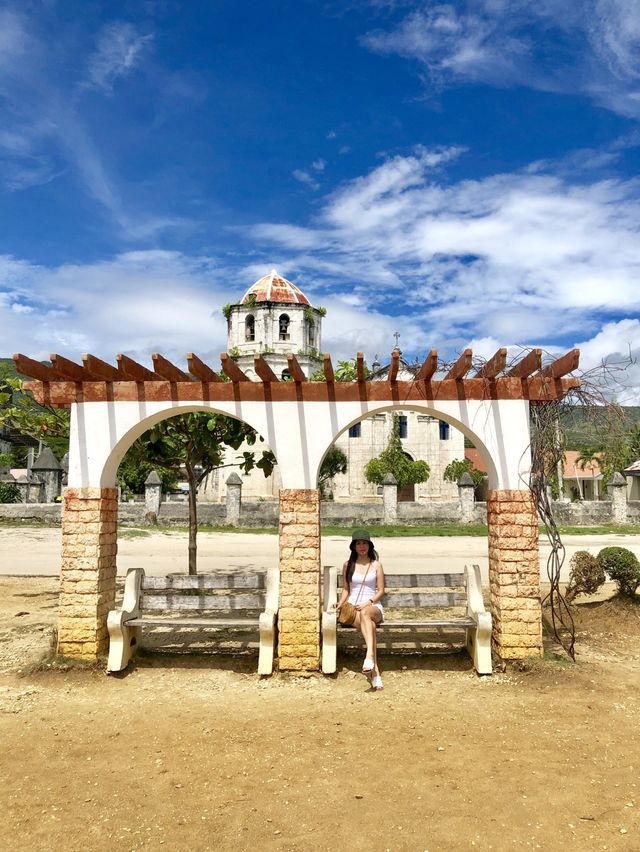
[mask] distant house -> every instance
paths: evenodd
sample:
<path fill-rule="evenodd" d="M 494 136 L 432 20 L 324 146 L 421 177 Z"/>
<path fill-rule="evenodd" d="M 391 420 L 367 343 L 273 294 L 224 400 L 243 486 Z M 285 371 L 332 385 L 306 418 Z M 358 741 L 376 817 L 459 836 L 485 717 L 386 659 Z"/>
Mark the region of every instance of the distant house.
<path fill-rule="evenodd" d="M 640 500 L 640 459 L 635 461 L 622 471 L 627 480 L 627 495 L 629 500 Z"/>
<path fill-rule="evenodd" d="M 566 450 L 563 477 L 563 495 L 565 499 L 574 500 L 585 500 L 589 501 L 606 499 L 607 495 L 602 488 L 603 475 L 597 460 L 595 459 L 582 465 L 578 460 L 580 453 L 574 450 Z"/>

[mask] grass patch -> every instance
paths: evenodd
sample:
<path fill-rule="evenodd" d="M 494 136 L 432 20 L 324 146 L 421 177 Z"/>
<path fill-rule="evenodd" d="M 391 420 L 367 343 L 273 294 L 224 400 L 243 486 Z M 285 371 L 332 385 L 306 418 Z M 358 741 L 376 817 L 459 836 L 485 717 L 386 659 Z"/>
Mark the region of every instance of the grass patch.
<path fill-rule="evenodd" d="M 373 538 L 410 537 L 440 537 L 461 536 L 486 537 L 488 533 L 487 525 L 459 525 L 453 524 L 431 525 L 375 525 L 363 524 L 364 528 L 368 531 Z M 354 526 L 345 527 L 341 526 L 323 525 L 320 533 L 325 536 L 340 536 L 351 537 Z"/>
<path fill-rule="evenodd" d="M 544 660 L 550 662 L 554 663 L 562 667 L 569 667 L 575 665 L 574 661 L 566 654 L 548 650 L 544 650 Z"/>
<path fill-rule="evenodd" d="M 151 535 L 151 531 L 145 529 L 122 527 L 118 527 L 118 539 L 129 539 L 147 537 Z"/>
<path fill-rule="evenodd" d="M 640 525 L 627 525 L 578 526 L 559 526 L 558 528 L 561 534 L 578 536 L 583 535 L 608 535 L 612 534 L 623 535 L 640 535 Z M 542 526 L 540 531 L 545 532 Z"/>

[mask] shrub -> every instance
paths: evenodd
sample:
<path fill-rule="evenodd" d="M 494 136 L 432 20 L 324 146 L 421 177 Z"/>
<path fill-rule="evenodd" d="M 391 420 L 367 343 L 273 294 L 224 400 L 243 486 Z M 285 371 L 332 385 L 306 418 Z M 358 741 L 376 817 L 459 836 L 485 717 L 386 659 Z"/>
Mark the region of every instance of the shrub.
<path fill-rule="evenodd" d="M 580 594 L 594 594 L 606 579 L 604 568 L 599 563 L 597 558 L 586 550 L 576 551 L 570 561 L 570 569 L 569 581 L 565 593 L 566 602 L 570 602 Z"/>
<path fill-rule="evenodd" d="M 640 583 L 640 563 L 635 555 L 628 549 L 616 546 L 604 548 L 600 551 L 597 558 L 598 562 L 610 578 L 617 583 L 620 594 L 633 598 Z"/>
<path fill-rule="evenodd" d="M 0 482 L 0 503 L 15 503 L 20 502 L 20 492 L 18 487 L 14 483 L 6 482 Z"/>

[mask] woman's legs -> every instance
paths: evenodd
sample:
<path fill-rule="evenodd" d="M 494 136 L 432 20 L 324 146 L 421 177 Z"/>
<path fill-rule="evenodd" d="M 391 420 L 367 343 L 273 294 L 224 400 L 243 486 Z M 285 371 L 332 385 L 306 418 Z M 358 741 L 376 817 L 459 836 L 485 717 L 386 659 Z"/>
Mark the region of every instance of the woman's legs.
<path fill-rule="evenodd" d="M 356 626 L 360 628 L 362 634 L 366 644 L 366 659 L 373 661 L 373 667 L 372 672 L 379 675 L 379 670 L 377 660 L 377 650 L 376 625 L 382 621 L 382 615 L 379 609 L 371 604 L 359 611 L 356 620 Z"/>

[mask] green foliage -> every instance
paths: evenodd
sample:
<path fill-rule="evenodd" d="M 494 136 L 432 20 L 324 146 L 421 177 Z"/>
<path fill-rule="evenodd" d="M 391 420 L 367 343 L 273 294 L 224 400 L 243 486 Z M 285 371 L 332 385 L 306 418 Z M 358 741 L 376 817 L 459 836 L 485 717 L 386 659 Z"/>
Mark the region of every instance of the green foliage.
<path fill-rule="evenodd" d="M 576 463 L 583 469 L 594 462 L 599 465 L 603 476 L 602 487 L 606 488 L 614 473 L 622 471 L 634 461 L 640 458 L 640 424 L 636 423 L 630 427 L 622 416 L 617 416 L 615 406 L 610 417 L 597 425 L 589 435 L 587 440 L 583 440 L 578 446 L 579 454 Z"/>
<path fill-rule="evenodd" d="M 233 305 L 228 303 L 222 307 L 222 314 L 229 323 Z"/>
<path fill-rule="evenodd" d="M 570 561 L 570 570 L 569 581 L 565 591 L 565 599 L 569 604 L 578 594 L 594 594 L 606 580 L 605 571 L 594 555 L 585 550 L 575 552 Z"/>
<path fill-rule="evenodd" d="M 321 306 L 317 308 L 316 307 L 317 312 L 323 317 L 326 316 L 327 310 L 325 307 Z"/>
<path fill-rule="evenodd" d="M 473 463 L 470 459 L 464 459 L 460 460 L 456 459 L 449 463 L 446 467 L 443 473 L 443 480 L 450 482 L 457 483 L 464 472 L 469 473 L 476 488 L 486 478 L 486 474 L 479 471 L 474 468 Z"/>
<path fill-rule="evenodd" d="M 148 461 L 144 437 L 135 442 L 129 449 L 122 460 L 118 469 L 117 477 L 124 493 L 135 494 L 140 494 L 144 492 L 145 482 L 151 471 L 155 470 L 162 481 L 162 487 L 165 492 L 174 490 L 177 486 L 178 478 L 176 469 Z"/>
<path fill-rule="evenodd" d="M 20 502 L 20 492 L 18 487 L 15 483 L 7 482 L 0 482 L 0 503 L 6 504 L 7 503 L 15 503 Z"/>
<path fill-rule="evenodd" d="M 366 480 L 375 484 L 382 485 L 384 480 L 388 473 L 392 473 L 396 480 L 399 487 L 424 482 L 428 480 L 430 473 L 430 466 L 425 461 L 413 461 L 404 453 L 399 433 L 399 417 L 394 416 L 393 430 L 387 446 L 378 457 L 372 459 L 365 465 L 364 472 Z"/>
<path fill-rule="evenodd" d="M 298 350 L 298 355 L 309 358 L 314 361 L 321 363 L 323 362 L 323 354 L 318 350 L 314 347 L 309 347 L 305 350 Z M 315 379 L 313 380 L 320 381 L 324 380 L 324 372 L 321 370 L 317 371 L 318 375 L 322 374 L 322 379 Z"/>
<path fill-rule="evenodd" d="M 350 359 L 348 360 L 338 361 L 337 365 L 334 369 L 334 376 L 336 381 L 341 382 L 349 382 L 357 380 L 357 359 Z M 319 369 L 310 375 L 310 381 L 327 381 L 323 369 Z M 369 376 L 370 371 L 365 361 L 364 366 L 364 373 L 365 379 Z M 317 360 L 322 361 L 324 356 L 317 352 Z M 310 350 L 315 354 L 318 350 Z"/>
<path fill-rule="evenodd" d="M 228 352 L 229 355 L 232 360 L 237 361 L 241 354 L 240 348 L 236 347 L 232 347 Z"/>
<path fill-rule="evenodd" d="M 68 410 L 39 405 L 24 388 L 23 380 L 19 378 L 4 378 L 1 383 L 0 396 L 0 426 L 4 426 L 24 436 L 28 436 L 48 446 L 59 460 L 68 450 L 70 414 Z"/>
<path fill-rule="evenodd" d="M 620 594 L 633 598 L 640 583 L 640 563 L 634 553 L 625 548 L 613 546 L 602 549 L 598 554 L 597 559 L 600 566 L 613 581 L 617 583 Z"/>
<path fill-rule="evenodd" d="M 332 446 L 325 456 L 321 465 L 318 477 L 318 488 L 320 489 L 322 497 L 326 498 L 326 483 L 337 474 L 343 474 L 347 472 L 348 461 L 346 456 L 340 448 Z"/>
<path fill-rule="evenodd" d="M 257 303 L 257 299 L 255 293 L 251 293 L 247 298 L 245 302 L 243 302 L 244 306 L 252 309 L 256 307 Z"/>
<path fill-rule="evenodd" d="M 306 306 L 303 313 L 305 321 L 312 327 L 316 326 L 315 325 L 315 318 L 313 308 L 309 306 Z"/>

